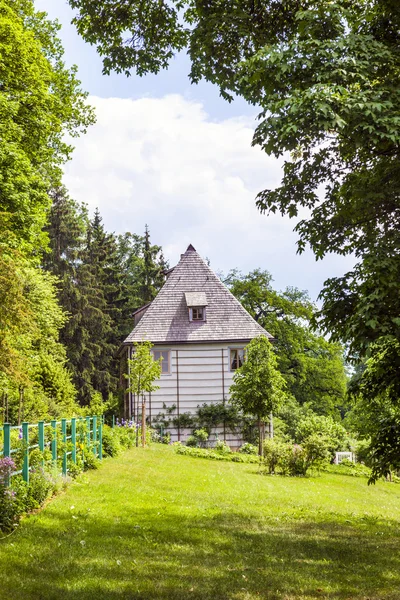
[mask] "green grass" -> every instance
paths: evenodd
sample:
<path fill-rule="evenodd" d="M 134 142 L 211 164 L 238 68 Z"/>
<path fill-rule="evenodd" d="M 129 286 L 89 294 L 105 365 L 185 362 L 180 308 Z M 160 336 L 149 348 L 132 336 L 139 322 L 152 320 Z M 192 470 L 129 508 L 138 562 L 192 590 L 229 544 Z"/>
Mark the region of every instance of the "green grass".
<path fill-rule="evenodd" d="M 170 447 L 154 446 L 144 450 L 132 449 L 119 458 L 106 461 L 100 470 L 82 476 L 67 492 L 53 500 L 42 512 L 26 518 L 14 534 L 1 542 L 0 598 L 28 600 L 115 600 L 126 599 L 183 600 L 189 599 L 232 600 L 274 599 L 285 600 L 327 599 L 362 600 L 400 599 L 400 485 L 385 483 L 367 488 L 366 479 L 327 474 L 306 479 L 260 476 L 255 465 L 195 460 L 189 457 L 175 455 Z"/>

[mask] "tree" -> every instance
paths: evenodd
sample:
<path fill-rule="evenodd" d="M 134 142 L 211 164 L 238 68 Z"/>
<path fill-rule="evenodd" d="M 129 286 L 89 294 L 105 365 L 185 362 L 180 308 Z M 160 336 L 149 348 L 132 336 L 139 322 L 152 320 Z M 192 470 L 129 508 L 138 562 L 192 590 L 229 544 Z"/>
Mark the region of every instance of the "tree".
<path fill-rule="evenodd" d="M 241 367 L 235 371 L 232 384 L 230 388 L 230 395 L 232 403 L 245 414 L 251 414 L 256 416 L 258 420 L 259 436 L 259 455 L 262 456 L 263 450 L 263 424 L 265 420 L 270 418 L 273 412 L 275 412 L 285 399 L 285 381 L 277 369 L 277 361 L 270 343 L 266 337 L 260 336 L 252 340 L 246 347 L 246 359 Z"/>
<path fill-rule="evenodd" d="M 86 104 L 86 94 L 81 90 L 75 68 L 67 69 L 62 59 L 63 50 L 57 37 L 58 25 L 47 20 L 45 13 L 35 12 L 32 0 L 0 0 L 0 201 L 0 382 L 3 393 L 8 397 L 9 413 L 7 417 L 11 422 L 27 418 L 46 418 L 70 415 L 77 409 L 75 402 L 76 391 L 66 368 L 65 350 L 59 342 L 59 332 L 67 318 L 56 301 L 56 280 L 39 266 L 48 238 L 43 229 L 50 204 L 48 190 L 59 182 L 61 175 L 61 165 L 69 158 L 72 148 L 66 140 L 68 136 L 75 137 L 94 121 L 92 111 Z"/>
<path fill-rule="evenodd" d="M 157 390 L 160 387 L 154 383 L 156 379 L 159 379 L 161 375 L 161 360 L 155 361 L 151 352 L 152 344 L 147 341 L 143 341 L 135 345 L 135 350 L 131 359 L 128 359 L 128 374 L 125 374 L 129 382 L 128 390 L 134 393 L 138 399 L 142 396 L 142 444 L 145 445 L 145 432 L 146 420 L 145 399 L 144 394 Z"/>
<path fill-rule="evenodd" d="M 140 75 L 167 67 L 174 53 L 186 47 L 192 63 L 190 78 L 193 83 L 203 78 L 219 86 L 221 94 L 230 101 L 236 93 L 262 109 L 253 143 L 259 145 L 269 154 L 281 156 L 286 152 L 282 185 L 275 190 L 266 190 L 258 196 L 258 206 L 263 211 L 279 211 L 292 217 L 298 216 L 300 207 L 308 209 L 311 216 L 297 224 L 300 251 L 309 243 L 318 257 L 333 251 L 343 254 L 354 251 L 360 256 L 378 241 L 383 241 L 399 228 L 399 140 L 400 58 L 398 54 L 400 15 L 395 0 L 285 0 L 239 0 L 152 2 L 144 4 L 138 0 L 121 0 L 116 9 L 114 0 L 68 0 L 77 13 L 74 20 L 81 35 L 88 41 L 97 44 L 107 74 L 113 69 L 128 74 L 134 69 Z M 323 185 L 325 194 L 322 203 L 318 191 Z"/>
<path fill-rule="evenodd" d="M 400 53 L 400 13 L 396 0 L 239 0 L 152 2 L 144 4 L 138 0 L 121 0 L 116 11 L 114 0 L 101 0 L 101 11 L 97 0 L 69 0 L 78 11 L 75 21 L 82 36 L 97 46 L 104 59 L 104 69 L 107 73 L 113 69 L 127 73 L 134 68 L 140 75 L 167 67 L 174 53 L 186 46 L 192 63 L 190 77 L 193 83 L 205 78 L 218 86 L 222 95 L 230 101 L 236 93 L 261 109 L 253 141 L 270 155 L 284 157 L 283 178 L 279 188 L 261 191 L 256 200 L 261 212 L 278 212 L 293 218 L 306 214 L 296 225 L 299 252 L 310 246 L 318 259 L 331 252 L 355 255 L 358 262 L 354 270 L 342 278 L 329 280 L 323 291 L 322 324 L 325 331 L 349 342 L 353 360 L 369 358 L 380 335 L 392 335 L 399 342 L 398 313 L 393 316 L 391 281 L 386 275 L 399 270 L 400 226 Z M 355 296 L 364 287 L 368 288 L 367 298 Z M 371 314 L 373 306 L 378 307 L 376 314 Z M 366 321 L 363 311 L 370 313 Z"/>
<path fill-rule="evenodd" d="M 0 97 L 1 101 L 0 118 L 0 136 L 2 140 L 0 154 L 0 211 L 2 220 L 7 219 L 7 224 L 18 237 L 20 249 L 29 252 L 41 250 L 46 246 L 46 237 L 42 232 L 50 202 L 47 189 L 59 182 L 61 175 L 60 166 L 69 158 L 72 148 L 66 141 L 66 134 L 75 137 L 94 121 L 92 111 L 85 101 L 87 95 L 80 88 L 80 83 L 76 78 L 76 68 L 67 69 L 62 59 L 63 51 L 57 35 L 58 25 L 47 20 L 44 13 L 35 12 L 33 2 L 29 0 L 0 0 L 0 54 L 2 58 L 0 66 Z"/>
<path fill-rule="evenodd" d="M 276 353 L 278 368 L 286 380 L 288 393 L 294 396 L 299 404 L 307 405 L 319 414 L 339 417 L 344 412 L 346 389 L 346 377 L 343 359 L 343 347 L 338 343 L 332 343 L 313 331 L 310 324 L 316 309 L 309 298 L 307 292 L 291 287 L 282 292 L 273 290 L 271 273 L 257 269 L 244 276 L 236 271 L 231 271 L 224 280 L 230 290 L 259 324 L 275 337 L 274 346 Z"/>

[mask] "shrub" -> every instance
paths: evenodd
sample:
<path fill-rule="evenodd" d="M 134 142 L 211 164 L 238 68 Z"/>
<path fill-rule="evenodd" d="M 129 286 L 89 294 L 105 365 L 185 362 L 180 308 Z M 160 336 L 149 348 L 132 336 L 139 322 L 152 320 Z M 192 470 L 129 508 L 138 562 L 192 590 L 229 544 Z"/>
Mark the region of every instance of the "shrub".
<path fill-rule="evenodd" d="M 264 464 L 269 474 L 273 474 L 278 472 L 281 474 L 288 474 L 292 476 L 305 476 L 310 467 L 320 468 L 328 462 L 330 457 L 328 442 L 325 438 L 314 434 L 309 436 L 302 445 L 290 443 L 285 443 L 279 440 L 273 439 L 266 440 L 264 444 Z"/>
<path fill-rule="evenodd" d="M 288 469 L 288 458 L 290 450 L 289 444 L 285 444 L 275 439 L 269 439 L 264 442 L 263 456 L 264 454 L 264 464 L 270 474 L 274 474 L 278 470 L 282 473 L 286 473 Z"/>
<path fill-rule="evenodd" d="M 307 461 L 306 454 L 302 446 L 296 444 L 288 445 L 287 466 L 287 470 L 290 476 L 305 476 L 307 471 Z"/>
<path fill-rule="evenodd" d="M 122 448 L 117 428 L 113 429 L 107 425 L 103 425 L 102 438 L 103 455 L 108 456 L 115 457 L 120 453 Z"/>
<path fill-rule="evenodd" d="M 229 446 L 227 445 L 225 441 L 218 440 L 214 449 L 215 452 L 222 455 L 230 454 L 231 452 L 231 450 Z"/>
<path fill-rule="evenodd" d="M 33 469 L 30 474 L 28 489 L 27 494 L 28 509 L 32 509 L 37 508 L 44 503 L 47 498 L 53 492 L 52 483 L 49 477 L 47 477 L 42 467 Z"/>
<path fill-rule="evenodd" d="M 94 470 L 99 468 L 100 464 L 100 462 L 98 458 L 89 450 L 85 452 L 84 457 L 84 466 L 85 470 L 89 470 L 92 469 Z"/>
<path fill-rule="evenodd" d="M 76 464 L 71 460 L 69 460 L 67 466 L 67 471 L 70 476 L 71 477 L 75 479 L 82 471 L 83 464 L 81 467 L 77 462 Z"/>
<path fill-rule="evenodd" d="M 257 456 L 240 454 L 231 452 L 224 454 L 219 453 L 212 449 L 208 449 L 186 446 L 179 442 L 173 444 L 177 454 L 185 455 L 198 458 L 203 458 L 211 460 L 236 462 L 245 463 L 258 463 L 259 460 Z"/>
<path fill-rule="evenodd" d="M 245 442 L 239 449 L 239 453 L 243 454 L 256 455 L 258 454 L 258 450 L 256 446 L 247 442 Z"/>
<path fill-rule="evenodd" d="M 203 428 L 194 431 L 194 436 L 197 442 L 197 443 L 200 447 L 204 447 L 208 439 L 209 435 L 207 431 Z"/>
<path fill-rule="evenodd" d="M 4 532 L 12 531 L 18 524 L 20 518 L 21 512 L 18 500 L 15 491 L 10 488 L 6 488 L 2 485 L 0 488 L 0 530 Z"/>
<path fill-rule="evenodd" d="M 316 435 L 322 436 L 326 441 L 328 445 L 328 448 L 333 458 L 335 451 L 344 450 L 348 449 L 349 443 L 349 437 L 345 429 L 341 424 L 336 422 L 330 417 L 313 414 L 300 421 L 297 427 L 295 437 L 297 443 L 303 444 L 305 440 L 311 436 Z"/>
<path fill-rule="evenodd" d="M 191 447 L 197 447 L 197 440 L 195 436 L 193 435 L 192 435 L 188 437 L 186 441 L 186 446 Z"/>

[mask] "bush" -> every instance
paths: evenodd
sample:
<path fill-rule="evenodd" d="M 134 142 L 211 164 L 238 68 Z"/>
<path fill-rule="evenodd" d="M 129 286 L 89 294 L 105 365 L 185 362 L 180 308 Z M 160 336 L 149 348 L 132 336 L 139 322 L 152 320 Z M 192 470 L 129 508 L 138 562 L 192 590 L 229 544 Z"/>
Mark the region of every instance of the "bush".
<path fill-rule="evenodd" d="M 83 467 L 83 463 L 82 462 L 82 467 L 77 461 L 76 465 L 72 460 L 68 460 L 67 469 L 68 475 L 74 479 L 82 472 Z"/>
<path fill-rule="evenodd" d="M 84 455 L 84 460 L 83 458 L 84 465 L 84 469 L 87 470 L 93 469 L 94 470 L 98 469 L 100 465 L 101 464 L 99 459 L 89 450 L 87 450 Z"/>
<path fill-rule="evenodd" d="M 243 454 L 256 455 L 258 454 L 258 450 L 256 446 L 247 442 L 246 441 L 239 449 L 239 453 Z"/>
<path fill-rule="evenodd" d="M 331 457 L 330 446 L 330 440 L 323 436 L 313 434 L 304 440 L 303 447 L 305 454 L 307 469 L 311 467 L 319 469 L 323 466 L 328 463 Z"/>
<path fill-rule="evenodd" d="M 107 425 L 103 425 L 102 438 L 103 456 L 107 456 L 114 457 L 120 453 L 122 448 L 117 428 L 113 429 Z"/>
<path fill-rule="evenodd" d="M 263 454 L 264 460 L 264 464 L 267 468 L 269 474 L 274 474 L 278 470 L 282 473 L 286 473 L 288 470 L 288 462 L 290 450 L 290 446 L 275 439 L 269 439 L 264 442 Z"/>
<path fill-rule="evenodd" d="M 230 454 L 231 452 L 231 450 L 229 446 L 227 445 L 225 441 L 218 440 L 214 449 L 215 452 L 222 455 Z"/>
<path fill-rule="evenodd" d="M 327 440 L 323 436 L 311 435 L 304 441 L 303 445 L 289 443 L 285 443 L 275 439 L 266 440 L 264 444 L 264 464 L 269 474 L 279 473 L 284 475 L 288 474 L 292 476 L 305 476 L 309 468 L 322 468 L 329 460 L 330 454 Z"/>
<path fill-rule="evenodd" d="M 0 486 L 0 531 L 7 532 L 12 531 L 18 524 L 22 512 L 15 491 L 10 488 L 5 488 L 4 486 Z"/>
<path fill-rule="evenodd" d="M 197 443 L 200 447 L 204 447 L 209 437 L 209 435 L 207 431 L 203 428 L 194 431 L 194 436 L 197 442 Z"/>
<path fill-rule="evenodd" d="M 44 469 L 40 467 L 31 471 L 29 479 L 28 491 L 27 492 L 28 509 L 38 508 L 52 493 L 52 483 L 50 478 L 45 473 Z"/>
<path fill-rule="evenodd" d="M 356 441 L 355 447 L 355 451 L 356 457 L 358 462 L 361 462 L 368 466 L 371 466 L 372 462 L 371 441 L 369 440 L 361 439 Z"/>
<path fill-rule="evenodd" d="M 211 460 L 236 462 L 245 463 L 258 463 L 258 457 L 251 455 L 245 455 L 231 452 L 223 454 L 219 453 L 212 449 L 208 449 L 186 446 L 179 442 L 173 444 L 177 454 L 185 455 L 198 458 L 203 458 Z"/>
<path fill-rule="evenodd" d="M 194 431 L 193 435 L 189 436 L 186 441 L 186 445 L 190 447 L 204 447 L 207 441 L 209 436 L 207 432 L 203 427 L 202 429 L 198 429 Z"/>
<path fill-rule="evenodd" d="M 330 417 L 313 414 L 307 417 L 299 422 L 296 430 L 295 439 L 297 443 L 303 444 L 305 440 L 311 436 L 316 435 L 322 436 L 327 442 L 329 451 L 333 459 L 335 451 L 345 450 L 349 450 L 349 437 L 345 429 L 341 424 L 336 422 Z"/>

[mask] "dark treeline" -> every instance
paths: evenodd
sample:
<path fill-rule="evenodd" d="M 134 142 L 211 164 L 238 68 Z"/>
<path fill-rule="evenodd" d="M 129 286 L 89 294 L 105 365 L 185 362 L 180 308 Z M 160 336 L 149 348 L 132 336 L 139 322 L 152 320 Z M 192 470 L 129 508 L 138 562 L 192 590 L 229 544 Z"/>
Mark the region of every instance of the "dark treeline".
<path fill-rule="evenodd" d="M 68 319 L 60 331 L 60 341 L 65 346 L 68 365 L 77 393 L 77 400 L 81 406 L 106 402 L 109 406 L 118 407 L 119 371 L 118 348 L 133 327 L 132 315 L 135 310 L 153 299 L 164 282 L 163 273 L 168 266 L 164 258 L 161 247 L 151 243 L 149 230 L 146 224 L 144 235 L 129 233 L 116 235 L 105 230 L 100 213 L 96 209 L 93 219 L 89 217 L 87 206 L 78 204 L 70 198 L 65 188 L 60 188 L 52 193 L 52 205 L 46 230 L 49 236 L 49 250 L 43 257 L 43 267 L 57 277 L 58 298 L 62 309 L 66 312 Z"/>

